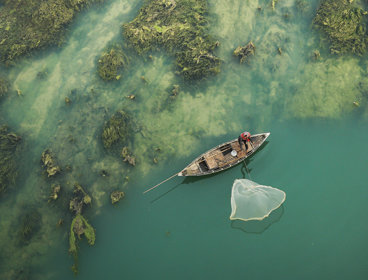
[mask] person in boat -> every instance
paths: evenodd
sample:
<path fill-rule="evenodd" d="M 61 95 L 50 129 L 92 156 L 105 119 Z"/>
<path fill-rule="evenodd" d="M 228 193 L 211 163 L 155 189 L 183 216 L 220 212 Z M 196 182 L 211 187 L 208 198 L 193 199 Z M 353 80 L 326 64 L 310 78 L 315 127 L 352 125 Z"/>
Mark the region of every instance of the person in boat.
<path fill-rule="evenodd" d="M 238 138 L 239 145 L 241 150 L 242 149 L 242 145 L 244 142 L 245 147 L 245 151 L 248 152 L 248 143 L 250 142 L 252 146 L 251 134 L 249 132 L 245 131 L 246 132 L 241 133 L 239 137 Z"/>

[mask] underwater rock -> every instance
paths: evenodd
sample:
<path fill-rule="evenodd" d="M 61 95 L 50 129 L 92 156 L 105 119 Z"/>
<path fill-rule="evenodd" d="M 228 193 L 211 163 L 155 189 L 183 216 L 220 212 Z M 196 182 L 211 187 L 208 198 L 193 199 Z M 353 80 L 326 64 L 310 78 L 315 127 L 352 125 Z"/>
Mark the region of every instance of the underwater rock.
<path fill-rule="evenodd" d="M 74 264 L 72 267 L 73 272 L 76 274 L 78 273 L 78 252 L 76 236 L 74 235 L 77 235 L 79 240 L 83 234 L 87 240 L 88 244 L 92 246 L 93 245 L 95 244 L 95 230 L 82 215 L 78 214 L 73 218 L 70 229 L 69 244 L 69 253 L 73 255 L 74 259 Z"/>
<path fill-rule="evenodd" d="M 51 200 L 55 200 L 54 201 L 58 199 L 60 190 L 61 190 L 61 186 L 57 184 L 53 184 L 55 185 L 52 185 L 51 189 L 51 193 L 49 197 L 49 201 Z"/>
<path fill-rule="evenodd" d="M 207 24 L 207 1 L 203 0 L 183 0 L 179 1 L 169 0 L 155 0 L 145 2 L 139 13 L 135 19 L 129 23 L 123 25 L 123 35 L 139 54 L 144 54 L 149 51 L 161 46 L 165 48 L 168 53 L 176 56 L 176 64 L 179 69 L 179 73 L 183 75 L 185 79 L 199 79 L 219 72 L 220 59 L 213 54 L 214 49 L 219 45 L 208 35 Z"/>
<path fill-rule="evenodd" d="M 44 167 L 46 167 L 46 172 L 47 170 L 48 177 L 54 176 L 55 175 L 61 171 L 60 167 L 56 164 L 56 160 L 49 149 L 47 149 L 42 153 L 41 158 L 41 160 L 43 164 Z"/>
<path fill-rule="evenodd" d="M 110 196 L 111 200 L 111 203 L 114 204 L 118 202 L 125 196 L 124 192 L 117 190 L 116 190 L 112 192 Z"/>
<path fill-rule="evenodd" d="M 0 78 L 0 99 L 8 93 L 9 85 L 8 81 L 5 78 L 1 77 Z"/>
<path fill-rule="evenodd" d="M 4 0 L 4 6 L 0 6 L 0 61 L 8 64 L 12 64 L 14 59 L 20 56 L 27 54 L 33 50 L 42 48 L 48 45 L 60 45 L 63 41 L 63 35 L 66 27 L 72 20 L 77 12 L 82 8 L 100 0 L 45 0 L 41 1 L 21 0 L 14 1 Z"/>
<path fill-rule="evenodd" d="M 101 78 L 106 81 L 113 80 L 118 80 L 122 77 L 118 73 L 120 70 L 126 68 L 129 62 L 127 57 L 124 53 L 121 46 L 119 44 L 115 44 L 104 51 L 98 61 L 98 73 Z"/>
<path fill-rule="evenodd" d="M 255 45 L 254 45 L 251 40 L 248 44 L 243 47 L 241 46 L 239 46 L 234 50 L 233 55 L 238 57 L 240 59 L 240 63 L 242 63 L 248 61 L 249 56 L 256 54 L 255 53 Z"/>
<path fill-rule="evenodd" d="M 136 164 L 136 159 L 129 150 L 128 147 L 124 147 L 122 150 L 121 155 L 123 157 L 123 161 L 126 162 L 128 162 L 130 165 L 135 166 Z"/>
<path fill-rule="evenodd" d="M 110 148 L 114 144 L 119 142 L 123 144 L 126 142 L 129 137 L 131 128 L 130 120 L 130 116 L 125 111 L 121 110 L 114 114 L 111 118 L 105 125 L 103 129 L 102 138 L 103 144 L 105 148 Z"/>
<path fill-rule="evenodd" d="M 17 170 L 15 158 L 17 148 L 21 139 L 21 137 L 12 132 L 9 132 L 7 126 L 0 126 L 0 194 L 5 191 L 7 187 L 15 182 L 15 178 L 17 174 L 16 170 Z"/>
<path fill-rule="evenodd" d="M 366 27 L 363 23 L 363 17 L 366 13 L 360 8 L 345 0 L 324 0 L 319 7 L 313 21 L 316 27 L 323 31 L 323 32 L 328 38 L 330 42 L 330 49 L 331 53 L 339 54 L 350 53 L 361 55 L 365 53 L 367 40 Z"/>
<path fill-rule="evenodd" d="M 74 195 L 72 199 L 70 200 L 69 207 L 70 211 L 71 211 L 78 215 L 79 214 L 81 214 L 84 206 L 90 204 L 91 204 L 92 199 L 86 192 L 82 187 L 82 186 L 77 183 L 75 183 L 74 186 L 74 192 L 73 190 Z"/>

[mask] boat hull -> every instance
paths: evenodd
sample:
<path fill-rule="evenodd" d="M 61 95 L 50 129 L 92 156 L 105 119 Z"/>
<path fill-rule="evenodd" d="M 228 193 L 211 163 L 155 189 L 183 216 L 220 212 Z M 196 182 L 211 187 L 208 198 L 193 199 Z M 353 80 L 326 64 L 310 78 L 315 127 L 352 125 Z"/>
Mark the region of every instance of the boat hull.
<path fill-rule="evenodd" d="M 261 133 L 250 136 L 253 143 L 248 144 L 248 149 L 246 153 L 245 147 L 241 148 L 238 142 L 237 138 L 219 145 L 202 154 L 194 160 L 180 172 L 179 171 L 178 176 L 200 176 L 213 174 L 227 169 L 238 164 L 243 161 L 247 158 L 255 153 L 262 145 L 271 133 Z"/>

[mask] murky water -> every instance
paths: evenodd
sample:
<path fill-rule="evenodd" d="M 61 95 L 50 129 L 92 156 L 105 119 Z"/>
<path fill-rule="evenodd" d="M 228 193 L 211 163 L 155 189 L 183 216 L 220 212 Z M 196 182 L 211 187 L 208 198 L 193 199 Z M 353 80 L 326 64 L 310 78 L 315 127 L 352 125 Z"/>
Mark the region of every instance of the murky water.
<path fill-rule="evenodd" d="M 186 83 L 174 73 L 173 59 L 162 52 L 154 53 L 152 60 L 134 59 L 120 81 L 104 84 L 96 74 L 96 62 L 103 49 L 114 40 L 123 41 L 120 25 L 134 18 L 143 1 L 116 0 L 81 14 L 71 26 L 67 42 L 59 49 L 46 51 L 24 60 L 11 69 L 2 69 L 12 82 L 12 92 L 1 104 L 1 114 L 11 128 L 24 138 L 17 182 L 0 201 L 0 277 L 28 276 L 32 279 L 67 279 L 74 277 L 70 267 L 74 261 L 68 253 L 68 237 L 71 215 L 65 206 L 74 182 L 80 182 L 92 196 L 92 206 L 84 213 L 96 230 L 96 245 L 90 248 L 84 240 L 79 241 L 79 279 L 121 278 L 136 279 L 218 279 L 248 277 L 255 279 L 364 279 L 368 271 L 368 245 L 365 238 L 368 226 L 364 221 L 368 208 L 366 201 L 368 194 L 366 164 L 368 129 L 366 94 L 368 90 L 366 57 L 331 56 L 311 24 L 318 1 L 309 1 L 305 11 L 298 10 L 294 0 L 280 0 L 273 11 L 269 1 L 209 1 L 210 31 L 220 43 L 218 54 L 223 61 L 220 74 L 197 83 Z M 200 153 L 220 143 L 236 137 L 244 129 L 256 132 L 271 131 L 269 143 L 248 162 L 251 179 L 259 183 L 280 188 L 288 194 L 285 204 L 265 221 L 256 223 L 239 223 L 229 221 L 231 188 L 234 178 L 248 177 L 242 165 L 206 178 L 188 179 L 176 178 L 145 196 L 142 191 L 180 170 Z M 126 109 L 132 114 L 140 128 L 133 136 L 133 148 L 138 164 L 133 168 L 122 162 L 120 156 L 104 150 L 100 138 L 103 124 L 118 109 Z M 42 226 L 28 245 L 18 245 L 15 236 L 17 220 L 28 209 L 35 209 L 42 214 Z M 47 147 L 52 149 L 62 166 L 73 167 L 62 178 L 51 180 L 42 175 L 39 156 Z M 251 41 L 256 45 L 256 54 L 248 64 L 241 64 L 231 55 L 234 49 Z M 51 183 L 62 182 L 62 198 L 56 203 L 48 203 Z M 122 188 L 127 195 L 116 208 L 109 204 L 109 191 Z M 180 85 L 180 94 L 174 99 L 169 97 L 174 84 Z M 313 50 L 320 50 L 321 60 L 313 60 Z M 37 78 L 38 71 L 47 71 L 46 79 Z M 134 93 L 137 100 L 131 101 L 125 97 Z M 100 177 L 101 170 L 107 170 L 110 176 Z M 69 106 L 65 104 L 65 96 L 73 100 Z M 60 218 L 65 220 L 61 227 L 55 226 Z M 360 107 L 354 107 L 353 101 L 359 101 Z"/>

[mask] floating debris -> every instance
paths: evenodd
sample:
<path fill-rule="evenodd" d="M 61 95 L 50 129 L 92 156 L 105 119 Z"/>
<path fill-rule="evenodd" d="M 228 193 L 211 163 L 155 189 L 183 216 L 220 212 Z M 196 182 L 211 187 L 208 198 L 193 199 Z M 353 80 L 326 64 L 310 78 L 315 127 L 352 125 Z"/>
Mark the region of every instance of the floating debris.
<path fill-rule="evenodd" d="M 353 104 L 355 107 L 359 107 L 360 105 L 361 104 L 357 101 L 354 101 Z"/>
<path fill-rule="evenodd" d="M 114 204 L 118 202 L 125 196 L 124 192 L 117 190 L 116 190 L 112 192 L 110 196 L 111 200 L 111 203 Z"/>
<path fill-rule="evenodd" d="M 69 97 L 65 97 L 65 103 L 66 105 L 70 105 L 71 103 L 71 101 Z"/>
<path fill-rule="evenodd" d="M 251 40 L 248 44 L 243 47 L 241 46 L 239 46 L 234 50 L 233 55 L 238 57 L 240 59 L 240 63 L 247 62 L 249 57 L 250 56 L 255 54 L 255 46 Z"/>

